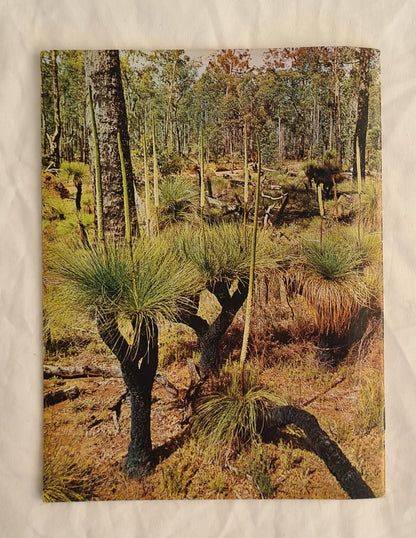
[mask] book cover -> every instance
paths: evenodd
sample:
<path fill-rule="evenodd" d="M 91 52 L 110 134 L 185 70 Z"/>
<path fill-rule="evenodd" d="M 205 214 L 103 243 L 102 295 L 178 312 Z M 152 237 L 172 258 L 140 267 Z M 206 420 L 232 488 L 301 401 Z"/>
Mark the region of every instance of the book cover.
<path fill-rule="evenodd" d="M 384 495 L 384 412 L 380 74 L 380 55 L 376 49 L 345 47 L 305 47 L 275 49 L 42 51 L 41 58 L 41 103 L 44 343 L 44 440 L 43 501 L 166 499 L 338 499 L 378 497 Z"/>

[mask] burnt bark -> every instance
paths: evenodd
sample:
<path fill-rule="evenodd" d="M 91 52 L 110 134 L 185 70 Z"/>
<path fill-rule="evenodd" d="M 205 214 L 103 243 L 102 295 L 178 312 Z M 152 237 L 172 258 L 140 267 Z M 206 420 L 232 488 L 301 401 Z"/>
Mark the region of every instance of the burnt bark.
<path fill-rule="evenodd" d="M 202 377 L 217 373 L 221 366 L 221 358 L 219 352 L 220 343 L 222 338 L 234 319 L 235 316 L 247 297 L 248 289 L 248 280 L 244 279 L 239 281 L 236 289 L 231 296 L 228 284 L 224 281 L 218 281 L 212 286 L 210 290 L 216 297 L 221 307 L 221 311 L 212 324 L 208 324 L 206 320 L 196 314 L 197 308 L 197 303 L 193 312 L 183 313 L 180 319 L 181 322 L 186 324 L 192 328 L 197 335 L 200 354 L 199 370 Z"/>
<path fill-rule="evenodd" d="M 77 211 L 81 211 L 81 207 L 82 189 L 82 181 L 80 180 L 78 180 L 74 182 L 76 189 L 76 196 L 75 200 L 76 208 Z"/>
<path fill-rule="evenodd" d="M 375 496 L 372 490 L 366 483 L 359 472 L 351 463 L 344 454 L 340 448 L 321 428 L 315 416 L 305 410 L 290 406 L 279 406 L 271 410 L 264 418 L 262 433 L 262 437 L 265 442 L 269 442 L 273 440 L 276 433 L 276 429 L 292 424 L 297 426 L 303 430 L 316 454 L 321 458 L 347 494 L 353 499 L 370 498 L 374 498 Z"/>
<path fill-rule="evenodd" d="M 117 142 L 117 133 L 120 133 L 121 142 L 125 164 L 130 212 L 130 223 L 133 231 L 137 229 L 137 218 L 134 200 L 133 171 L 131 161 L 127 118 L 120 67 L 118 50 L 105 50 L 103 51 L 86 51 L 84 57 L 87 93 L 89 87 L 91 87 L 99 144 L 103 199 L 104 232 L 118 238 L 124 237 L 125 233 L 124 205 L 121 166 Z M 92 126 L 89 106 L 87 106 L 87 135 L 89 142 L 89 161 L 94 189 L 95 191 L 95 168 L 94 145 L 92 137 Z"/>
<path fill-rule="evenodd" d="M 119 361 L 124 381 L 130 395 L 131 405 L 131 425 L 130 440 L 126 463 L 126 471 L 129 477 L 140 480 L 151 472 L 153 465 L 150 423 L 151 403 L 151 393 L 156 373 L 158 361 L 158 330 L 155 323 L 142 324 L 138 326 L 133 322 L 134 333 L 132 345 L 128 343 L 119 331 L 116 319 L 110 315 L 98 317 L 97 324 L 100 336 Z"/>
<path fill-rule="evenodd" d="M 364 181 L 365 177 L 366 145 L 366 140 L 368 123 L 369 101 L 370 69 L 371 49 L 361 48 L 359 51 L 359 77 L 358 100 L 356 125 L 353 146 L 354 150 L 353 173 L 353 177 L 357 179 L 357 164 L 356 143 L 357 137 L 359 142 L 360 160 L 361 176 Z"/>

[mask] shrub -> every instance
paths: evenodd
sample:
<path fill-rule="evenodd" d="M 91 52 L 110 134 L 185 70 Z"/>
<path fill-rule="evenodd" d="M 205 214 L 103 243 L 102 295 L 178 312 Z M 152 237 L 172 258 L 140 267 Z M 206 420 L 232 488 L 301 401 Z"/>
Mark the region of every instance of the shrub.
<path fill-rule="evenodd" d="M 169 177 L 159 184 L 160 199 L 160 208 L 159 212 L 160 224 L 169 225 L 180 222 L 192 220 L 195 215 L 198 199 L 198 194 L 194 188 L 184 178 L 178 177 Z"/>
<path fill-rule="evenodd" d="M 352 319 L 361 307 L 368 304 L 369 295 L 368 290 L 362 278 L 361 270 L 363 258 L 359 250 L 353 244 L 348 245 L 335 237 L 325 239 L 321 245 L 316 242 L 304 242 L 299 260 L 291 268 L 289 277 L 295 290 L 305 298 L 311 311 L 316 325 L 320 333 L 327 335 L 333 333 L 342 334 L 347 331 Z"/>
<path fill-rule="evenodd" d="M 260 386 L 257 371 L 246 364 L 243 369 L 239 366 L 227 364 L 221 372 L 216 391 L 202 397 L 198 403 L 192 427 L 192 433 L 203 445 L 207 451 L 217 455 L 223 450 L 239 450 L 244 443 L 256 441 L 262 428 L 260 417 L 264 415 L 267 408 L 278 405 L 285 405 L 279 397 L 268 392 Z"/>

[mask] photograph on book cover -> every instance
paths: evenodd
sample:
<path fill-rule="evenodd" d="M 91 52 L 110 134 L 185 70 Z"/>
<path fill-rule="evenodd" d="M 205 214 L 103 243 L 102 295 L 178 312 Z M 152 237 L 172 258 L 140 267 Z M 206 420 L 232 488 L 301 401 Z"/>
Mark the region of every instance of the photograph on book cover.
<path fill-rule="evenodd" d="M 50 50 L 41 52 L 41 143 L 42 161 L 44 408 L 43 501 L 154 499 L 338 499 L 378 497 L 384 495 L 384 406 L 380 74 L 380 55 L 376 49 L 349 47 L 303 47 L 274 49 L 170 50 Z"/>

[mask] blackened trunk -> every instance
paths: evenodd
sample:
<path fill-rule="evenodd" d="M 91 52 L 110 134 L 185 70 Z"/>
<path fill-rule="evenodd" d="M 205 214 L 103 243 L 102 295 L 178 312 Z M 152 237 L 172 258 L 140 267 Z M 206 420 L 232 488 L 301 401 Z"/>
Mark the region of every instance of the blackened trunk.
<path fill-rule="evenodd" d="M 103 51 L 87 51 L 84 57 L 87 93 L 91 86 L 99 146 L 102 184 L 104 231 L 119 239 L 125 236 L 125 226 L 123 188 L 120 160 L 117 141 L 117 133 L 120 133 L 121 142 L 125 164 L 130 212 L 130 219 L 132 230 L 137 229 L 137 218 L 134 199 L 133 172 L 131 162 L 126 107 L 124 98 L 119 58 L 118 50 L 107 50 Z M 94 145 L 92 137 L 92 126 L 90 114 L 90 107 L 87 106 L 87 131 L 89 142 L 89 158 L 92 180 L 95 188 L 95 166 Z"/>
<path fill-rule="evenodd" d="M 146 328 L 144 322 L 140 328 L 136 328 L 133 344 L 128 344 L 118 329 L 117 322 L 112 316 L 106 315 L 98 319 L 98 327 L 100 335 L 106 344 L 119 360 L 124 381 L 128 389 L 131 400 L 131 432 L 126 464 L 127 474 L 132 478 L 141 479 L 150 473 L 153 467 L 151 435 L 151 393 L 158 363 L 158 333 L 157 326 L 153 323 L 149 323 Z"/>
<path fill-rule="evenodd" d="M 200 358 L 199 367 L 201 375 L 205 376 L 219 371 L 221 364 L 219 353 L 219 346 L 223 333 L 214 330 L 213 326 L 210 326 L 207 331 L 201 334 L 198 339 L 198 343 L 200 348 Z"/>
<path fill-rule="evenodd" d="M 199 367 L 201 375 L 204 377 L 218 372 L 221 366 L 222 362 L 219 351 L 221 340 L 227 330 L 247 297 L 248 289 L 248 280 L 244 279 L 239 281 L 236 289 L 232 295 L 230 295 L 228 283 L 222 281 L 216 282 L 210 290 L 216 297 L 222 308 L 220 313 L 212 324 L 210 325 L 202 318 L 194 313 L 184 313 L 180 321 L 193 328 L 198 337 L 198 342 L 200 350 L 200 358 Z M 197 305 L 195 305 L 195 313 L 197 310 Z"/>
<path fill-rule="evenodd" d="M 311 444 L 314 451 L 325 463 L 330 471 L 335 477 L 341 486 L 351 498 L 355 499 L 364 498 L 374 498 L 375 496 L 373 492 L 363 479 L 361 475 L 357 470 L 350 462 L 336 443 L 330 439 L 328 435 L 322 430 L 317 420 L 313 415 L 306 411 L 292 406 L 279 406 L 270 411 L 264 419 L 264 425 L 262 431 L 262 438 L 267 442 L 274 439 L 276 429 L 284 427 L 290 424 L 294 424 L 303 430 Z"/>
<path fill-rule="evenodd" d="M 331 366 L 336 366 L 339 362 L 339 361 L 345 357 L 348 351 L 348 339 L 347 334 L 328 333 L 330 334 L 319 334 L 318 347 L 319 357 L 322 363 Z"/>
<path fill-rule="evenodd" d="M 150 427 L 151 399 L 151 390 L 144 386 L 140 387 L 135 387 L 134 391 L 130 390 L 131 408 L 131 432 L 126 465 L 126 470 L 129 477 L 140 479 L 149 474 L 153 466 Z"/>
<path fill-rule="evenodd" d="M 76 190 L 76 199 L 75 197 L 76 210 L 79 211 L 81 210 L 81 206 L 82 190 L 82 181 L 79 181 L 79 180 L 75 182 Z"/>
<path fill-rule="evenodd" d="M 140 368 L 136 361 L 126 357 L 121 363 L 121 369 L 125 383 L 129 391 L 131 402 L 131 427 L 130 440 L 127 457 L 126 468 L 127 473 L 130 477 L 140 479 L 149 474 L 153 466 L 152 455 L 151 430 L 151 393 L 156 372 L 158 359 L 157 340 L 157 335 L 154 333 L 148 342 L 148 348 L 145 354 L 142 358 Z"/>
<path fill-rule="evenodd" d="M 356 143 L 357 137 L 359 142 L 360 160 L 361 176 L 364 181 L 365 177 L 366 145 L 366 141 L 368 122 L 369 96 L 370 74 L 370 61 L 372 52 L 371 49 L 362 48 L 359 52 L 359 85 L 358 98 L 357 117 L 355 133 L 353 145 L 354 150 L 353 173 L 353 177 L 357 179 L 357 166 Z"/>

